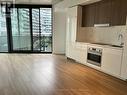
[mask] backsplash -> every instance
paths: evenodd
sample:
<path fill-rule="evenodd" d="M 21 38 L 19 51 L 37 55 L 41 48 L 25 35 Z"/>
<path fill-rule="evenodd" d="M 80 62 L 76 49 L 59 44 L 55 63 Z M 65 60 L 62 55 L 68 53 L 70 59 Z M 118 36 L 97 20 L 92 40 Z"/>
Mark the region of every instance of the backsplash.
<path fill-rule="evenodd" d="M 127 26 L 114 26 L 112 27 L 84 27 L 79 30 L 81 31 L 78 31 L 77 36 L 77 41 L 80 42 L 96 43 L 104 43 L 108 44 L 119 45 L 121 44 L 121 40 L 119 38 L 119 34 L 122 34 L 124 37 L 124 33 L 127 32 L 127 30 L 126 32 Z"/>

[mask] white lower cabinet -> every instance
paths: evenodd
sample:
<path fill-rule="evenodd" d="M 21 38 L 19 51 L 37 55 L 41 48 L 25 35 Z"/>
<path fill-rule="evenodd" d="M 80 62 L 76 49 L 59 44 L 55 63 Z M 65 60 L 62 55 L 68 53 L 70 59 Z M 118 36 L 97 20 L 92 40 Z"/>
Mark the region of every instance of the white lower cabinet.
<path fill-rule="evenodd" d="M 69 43 L 70 42 L 66 43 L 66 57 L 71 57 L 71 52 L 70 54 L 71 50 L 70 52 L 70 47 Z"/>
<path fill-rule="evenodd" d="M 102 71 L 106 72 L 107 73 L 115 76 L 120 77 L 121 68 L 122 62 L 122 49 L 117 49 L 105 48 L 103 49 L 102 62 L 102 68 L 101 66 Z"/>
<path fill-rule="evenodd" d="M 114 76 L 118 78 L 122 78 L 121 75 L 122 60 L 123 50 L 119 48 L 109 48 L 103 47 L 102 59 L 102 63 L 101 67 L 98 68 L 95 66 L 87 63 L 87 46 L 89 45 L 85 44 L 76 42 L 74 43 L 69 44 L 71 43 L 66 44 L 68 45 L 66 51 L 66 56 L 82 64 L 89 66 L 98 70 L 100 70 L 106 73 Z"/>
<path fill-rule="evenodd" d="M 75 51 L 76 55 L 75 53 L 75 60 L 80 63 L 85 64 L 86 64 L 87 58 L 87 45 L 85 45 L 79 44 L 81 45 L 77 44 L 76 43 Z"/>
<path fill-rule="evenodd" d="M 75 54 L 76 56 L 75 49 L 75 44 L 73 43 L 69 43 L 66 45 L 68 45 L 66 49 L 66 55 L 67 57 L 75 60 Z"/>
<path fill-rule="evenodd" d="M 87 45 L 86 45 L 79 43 L 72 43 L 67 45 L 69 46 L 66 48 L 66 56 L 80 63 L 85 64 L 87 59 Z"/>

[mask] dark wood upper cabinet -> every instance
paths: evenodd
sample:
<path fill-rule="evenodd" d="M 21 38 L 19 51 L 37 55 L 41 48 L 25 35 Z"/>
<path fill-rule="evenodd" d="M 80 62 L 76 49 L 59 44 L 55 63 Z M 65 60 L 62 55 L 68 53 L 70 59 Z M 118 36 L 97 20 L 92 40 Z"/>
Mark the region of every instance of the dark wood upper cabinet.
<path fill-rule="evenodd" d="M 82 9 L 82 26 L 85 27 L 93 27 L 95 23 L 96 24 L 110 24 L 112 26 L 122 25 L 126 25 L 127 11 L 127 0 L 103 0 L 99 2 L 98 2 L 88 5 L 83 6 Z"/>
<path fill-rule="evenodd" d="M 96 3 L 96 7 L 95 18 L 95 22 L 93 23 L 98 24 L 108 24 L 106 23 L 110 24 L 111 18 L 111 0 L 103 0 L 101 1 Z"/>
<path fill-rule="evenodd" d="M 84 6 L 82 8 L 83 11 L 82 12 L 82 26 L 85 27 L 90 27 L 94 26 L 95 14 L 95 12 L 96 4 L 92 4 Z"/>
<path fill-rule="evenodd" d="M 120 12 L 121 8 L 121 4 L 119 4 L 120 2 L 120 0 L 111 0 L 111 7 L 112 5 L 111 12 L 112 10 L 111 15 L 112 15 L 111 20 L 111 24 L 112 26 L 116 25 L 120 25 L 121 23 L 121 18 L 120 14 L 121 16 Z"/>
<path fill-rule="evenodd" d="M 121 11 L 120 9 L 121 13 L 120 12 L 121 15 L 121 25 L 126 25 L 127 15 L 127 0 L 120 0 L 121 6 Z"/>
<path fill-rule="evenodd" d="M 111 10 L 112 10 L 111 15 L 112 15 L 111 20 L 111 26 L 122 25 L 126 25 L 126 17 L 127 13 L 126 15 L 127 11 L 127 6 L 126 8 L 127 4 L 127 0 L 111 0 L 111 4 L 112 2 L 111 7 L 112 5 Z"/>

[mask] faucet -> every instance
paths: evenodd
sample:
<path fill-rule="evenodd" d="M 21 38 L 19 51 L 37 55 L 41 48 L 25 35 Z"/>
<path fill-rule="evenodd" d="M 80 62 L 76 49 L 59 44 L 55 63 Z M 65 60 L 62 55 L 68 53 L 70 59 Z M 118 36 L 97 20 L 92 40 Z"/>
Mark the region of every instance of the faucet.
<path fill-rule="evenodd" d="M 121 40 L 120 46 L 123 46 L 124 44 L 123 40 L 123 36 L 124 35 L 120 34 L 119 33 L 118 40 Z"/>

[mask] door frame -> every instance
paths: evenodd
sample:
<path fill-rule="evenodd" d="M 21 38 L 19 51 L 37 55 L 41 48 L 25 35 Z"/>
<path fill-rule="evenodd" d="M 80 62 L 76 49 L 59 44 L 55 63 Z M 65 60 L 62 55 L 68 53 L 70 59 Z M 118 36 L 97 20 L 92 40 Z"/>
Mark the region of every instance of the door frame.
<path fill-rule="evenodd" d="M 41 50 L 39 51 L 34 51 L 33 48 L 33 37 L 32 22 L 32 8 L 35 9 L 33 8 L 39 9 L 40 12 L 40 8 L 51 8 L 52 11 L 52 5 L 39 5 L 25 4 L 14 4 L 13 6 L 12 4 L 10 8 L 13 8 L 14 5 L 14 8 L 27 8 L 31 11 L 29 11 L 30 17 L 29 16 L 30 22 L 30 29 L 31 43 L 31 50 L 13 50 L 13 46 L 12 31 L 11 22 L 11 18 L 6 16 L 7 26 L 7 33 L 8 47 L 8 53 L 53 53 L 51 52 L 41 52 Z M 7 11 L 8 10 L 6 7 L 6 12 L 10 15 L 10 12 Z M 53 45 L 53 39 L 51 39 L 52 41 L 51 40 L 52 44 L 51 42 L 52 46 L 50 47 L 54 48 L 52 47 Z M 52 26 L 52 32 L 53 30 L 53 24 Z M 52 17 L 53 15 L 53 10 L 52 12 Z M 53 31 L 52 33 L 52 38 L 53 36 Z M 38 26 L 40 27 L 40 25 Z M 40 28 L 39 29 L 40 32 Z M 39 14 L 40 16 L 40 13 Z M 40 24 L 40 21 L 39 22 Z"/>

